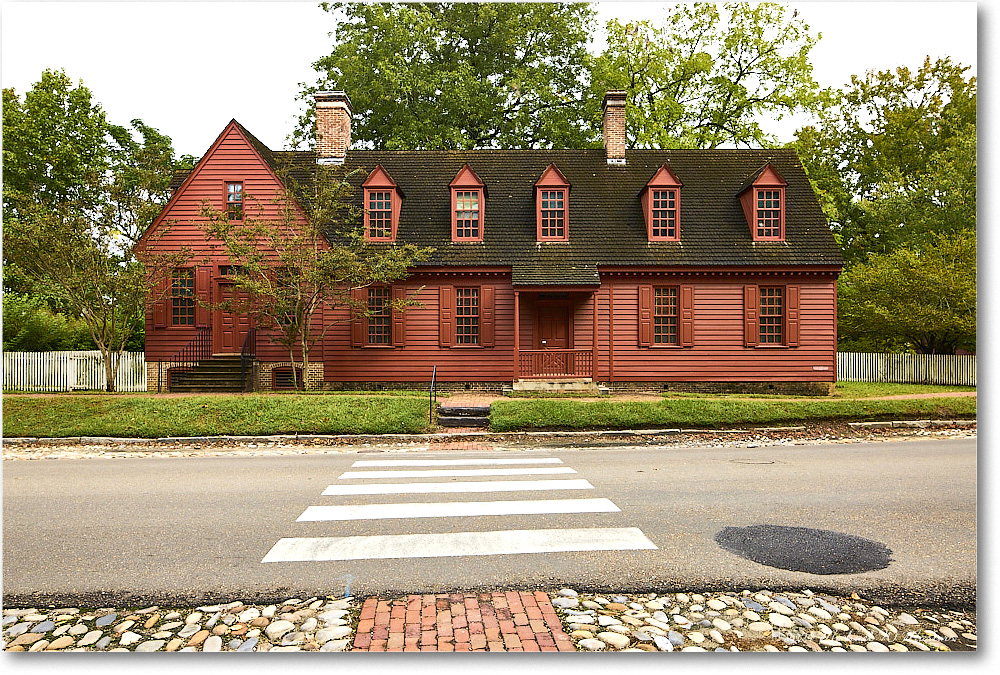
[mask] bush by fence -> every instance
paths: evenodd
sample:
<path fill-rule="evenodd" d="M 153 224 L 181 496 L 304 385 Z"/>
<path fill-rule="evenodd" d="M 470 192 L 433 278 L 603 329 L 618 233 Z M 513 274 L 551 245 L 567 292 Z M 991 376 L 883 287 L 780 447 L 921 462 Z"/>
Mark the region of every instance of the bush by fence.
<path fill-rule="evenodd" d="M 32 391 L 59 392 L 81 390 L 105 390 L 107 384 L 103 358 L 100 350 L 88 351 L 20 352 L 3 352 L 3 391 Z M 137 392 L 146 391 L 146 370 L 143 352 L 127 352 L 123 354 L 116 381 L 116 390 L 123 392 Z"/>
<path fill-rule="evenodd" d="M 966 355 L 889 354 L 885 353 L 837 353 L 837 381 L 880 382 L 976 386 L 976 355 Z"/>

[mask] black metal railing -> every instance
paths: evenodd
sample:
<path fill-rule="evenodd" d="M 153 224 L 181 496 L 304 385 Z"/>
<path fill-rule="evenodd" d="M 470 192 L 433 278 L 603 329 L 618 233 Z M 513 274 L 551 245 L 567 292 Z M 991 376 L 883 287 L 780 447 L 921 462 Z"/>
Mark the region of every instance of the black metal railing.
<path fill-rule="evenodd" d="M 158 392 L 162 391 L 165 384 L 169 390 L 169 378 L 173 375 L 190 370 L 200 361 L 211 357 L 212 351 L 212 332 L 211 327 L 198 328 L 198 334 L 188 344 L 167 360 L 159 363 Z M 164 381 L 164 368 L 166 368 L 167 382 Z"/>
<path fill-rule="evenodd" d="M 244 392 L 253 391 L 254 387 L 252 368 L 256 357 L 255 349 L 256 345 L 256 332 L 255 328 L 250 328 L 245 337 L 241 350 L 241 379 L 242 389 Z"/>

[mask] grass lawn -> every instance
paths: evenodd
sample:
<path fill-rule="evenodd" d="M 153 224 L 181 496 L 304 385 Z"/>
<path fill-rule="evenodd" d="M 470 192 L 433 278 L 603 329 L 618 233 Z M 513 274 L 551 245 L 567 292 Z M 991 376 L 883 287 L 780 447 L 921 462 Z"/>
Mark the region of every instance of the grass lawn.
<path fill-rule="evenodd" d="M 66 396 L 32 397 L 6 396 L 3 402 L 3 434 L 8 437 L 44 437 L 99 436 L 149 438 L 181 436 L 303 434 L 417 433 L 427 430 L 428 404 L 426 396 L 343 395 L 331 396 L 288 394 L 250 394 L 227 396 L 188 396 L 165 398 L 146 395 L 122 396 Z"/>
<path fill-rule="evenodd" d="M 491 430 L 503 432 L 546 428 L 585 429 L 700 428 L 747 424 L 766 426 L 825 420 L 847 420 L 856 421 L 901 418 L 971 418 L 976 416 L 976 397 L 892 400 L 827 398 L 807 401 L 721 398 L 666 398 L 655 401 L 617 401 L 612 399 L 593 402 L 544 399 L 526 399 L 494 402 L 491 411 Z"/>

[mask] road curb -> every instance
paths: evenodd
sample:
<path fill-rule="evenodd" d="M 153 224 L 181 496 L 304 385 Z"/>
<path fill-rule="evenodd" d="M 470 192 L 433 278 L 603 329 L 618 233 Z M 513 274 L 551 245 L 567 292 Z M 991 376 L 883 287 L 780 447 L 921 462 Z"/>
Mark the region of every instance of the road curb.
<path fill-rule="evenodd" d="M 3 438 L 3 444 L 11 446 L 53 445 L 162 445 L 210 443 L 248 444 L 293 443 L 365 444 L 370 443 L 487 441 L 506 440 L 512 437 L 535 439 L 560 438 L 604 438 L 643 437 L 691 434 L 727 435 L 738 434 L 797 432 L 807 430 L 805 426 L 757 427 L 743 429 L 682 429 L 678 428 L 614 430 L 493 432 L 484 431 L 413 434 L 370 434 L 350 435 L 293 434 L 260 436 L 223 436 L 165 437 L 152 439 L 84 436 L 57 438 L 23 437 Z M 852 428 L 932 428 L 949 427 L 969 428 L 977 426 L 977 420 L 956 419 L 952 420 L 901 420 L 846 423 Z"/>

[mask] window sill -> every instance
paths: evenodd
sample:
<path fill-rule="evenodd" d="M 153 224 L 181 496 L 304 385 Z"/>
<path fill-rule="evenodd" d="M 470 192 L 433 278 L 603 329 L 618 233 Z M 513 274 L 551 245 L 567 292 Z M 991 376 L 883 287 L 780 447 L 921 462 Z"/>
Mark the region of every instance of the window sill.
<path fill-rule="evenodd" d="M 652 344 L 647 346 L 648 348 L 655 349 L 684 349 L 685 347 L 684 345 L 676 344 Z"/>
<path fill-rule="evenodd" d="M 766 345 L 757 345 L 749 348 L 753 349 L 789 349 L 790 347 L 789 345 L 781 344 L 768 344 Z"/>
<path fill-rule="evenodd" d="M 448 347 L 454 349 L 482 349 L 486 348 L 482 345 L 476 344 L 455 344 Z"/>
<path fill-rule="evenodd" d="M 391 344 L 365 344 L 360 348 L 367 349 L 393 349 L 396 347 Z"/>

